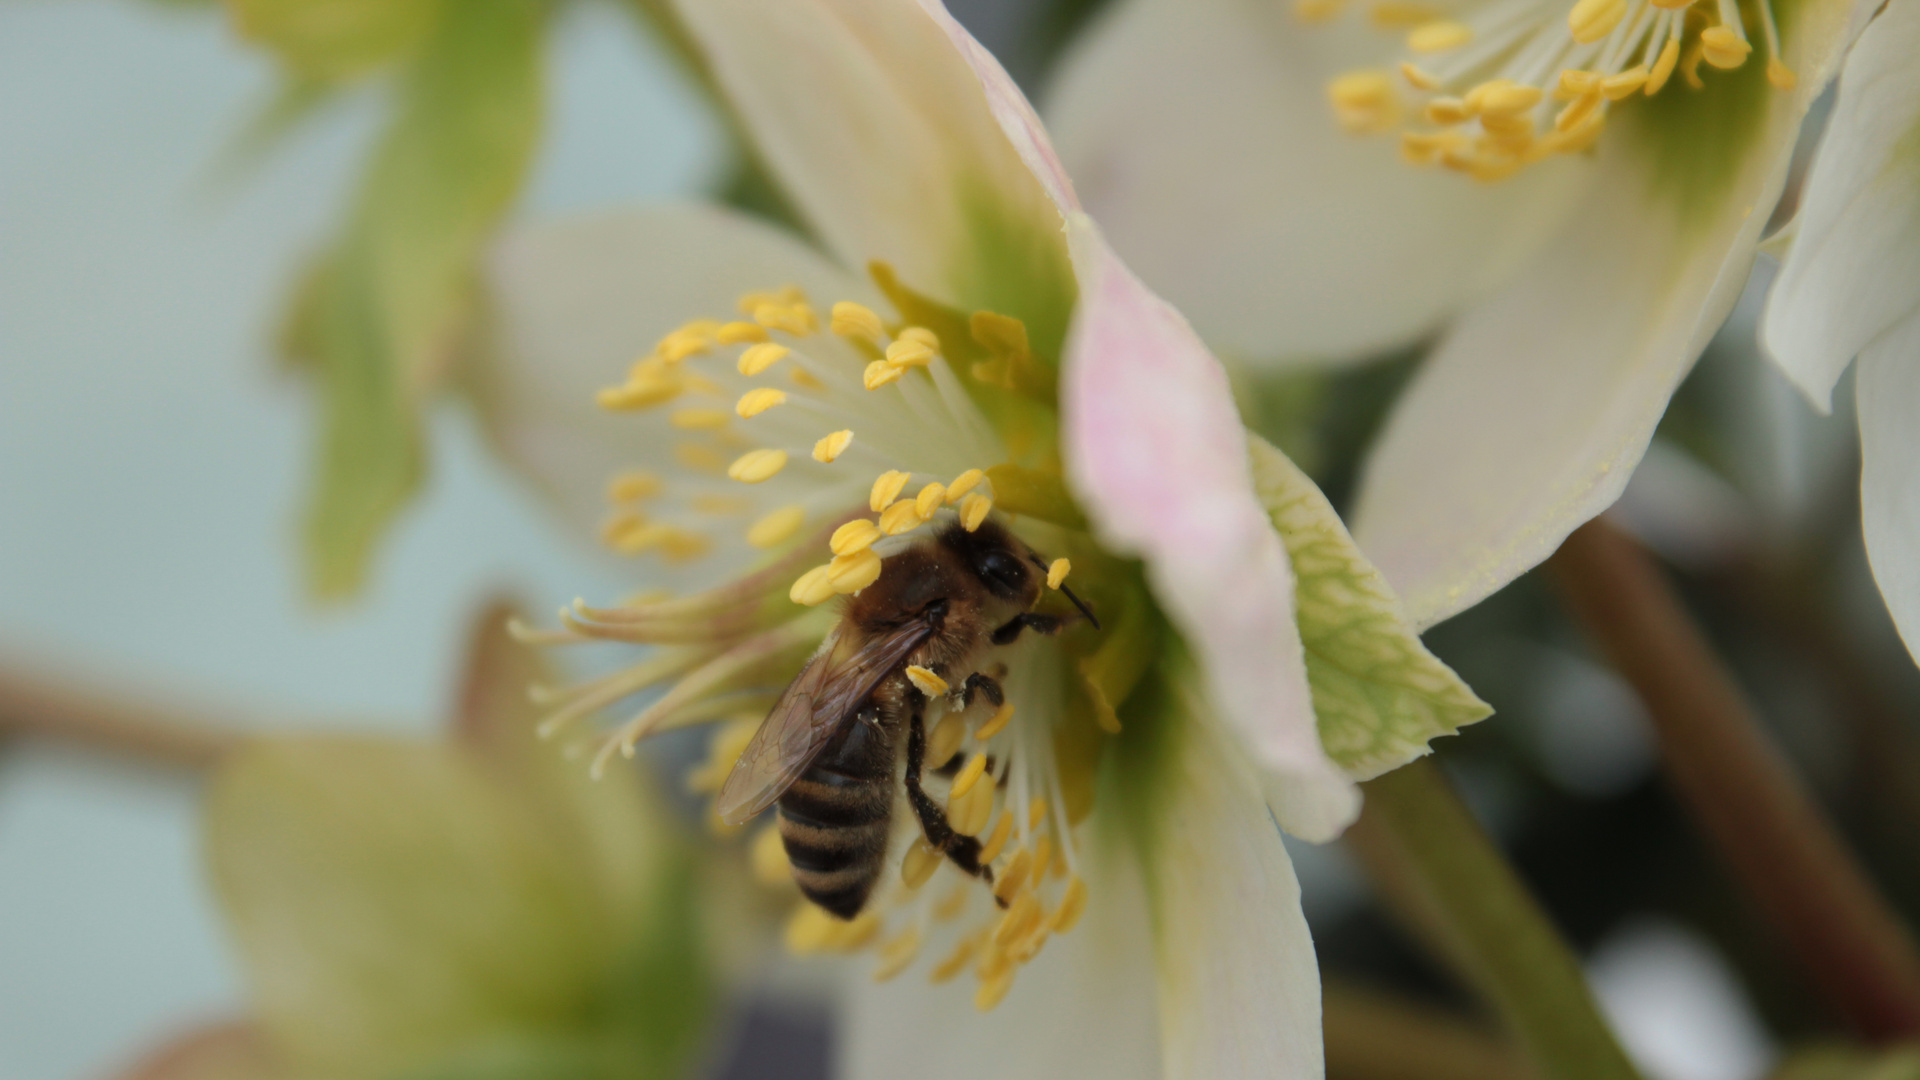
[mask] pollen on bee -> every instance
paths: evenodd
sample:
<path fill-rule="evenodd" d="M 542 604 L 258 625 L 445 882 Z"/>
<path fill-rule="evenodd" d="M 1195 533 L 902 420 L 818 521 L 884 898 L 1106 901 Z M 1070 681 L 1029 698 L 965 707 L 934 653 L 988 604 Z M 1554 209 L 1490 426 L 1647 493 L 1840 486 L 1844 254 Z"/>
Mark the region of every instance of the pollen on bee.
<path fill-rule="evenodd" d="M 1071 569 L 1071 564 L 1069 559 L 1062 557 L 1054 560 L 1048 567 L 1046 580 L 1047 588 L 1058 590 L 1067 577 Z"/>

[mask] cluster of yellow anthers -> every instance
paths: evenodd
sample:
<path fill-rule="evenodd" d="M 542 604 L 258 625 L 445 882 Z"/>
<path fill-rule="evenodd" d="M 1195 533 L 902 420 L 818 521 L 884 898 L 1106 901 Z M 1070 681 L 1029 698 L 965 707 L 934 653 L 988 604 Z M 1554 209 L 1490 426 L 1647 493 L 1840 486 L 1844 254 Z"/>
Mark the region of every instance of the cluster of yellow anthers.
<path fill-rule="evenodd" d="M 1420 99 L 1418 115 L 1435 129 L 1402 131 L 1402 153 L 1411 164 L 1443 166 L 1485 180 L 1499 180 L 1552 155 L 1583 151 L 1599 137 L 1610 105 L 1636 95 L 1658 95 L 1677 71 L 1694 90 L 1704 87 L 1698 71 L 1701 61 L 1724 71 L 1744 66 L 1753 50 L 1738 0 L 1577 0 L 1562 20 L 1547 0 L 1492 0 L 1461 16 L 1416 3 L 1384 0 L 1370 8 L 1369 21 L 1381 30 L 1404 31 L 1408 56 L 1398 70 Z M 1358 70 L 1336 77 L 1327 89 L 1336 116 L 1349 131 L 1375 133 L 1399 129 L 1407 111 L 1395 78 L 1385 70 Z M 1797 79 L 1783 60 L 1770 0 L 1747 0 L 1761 27 L 1767 51 L 1766 77 L 1778 89 L 1791 90 Z M 1296 12 L 1308 22 L 1337 15 L 1343 0 L 1297 0 Z"/>

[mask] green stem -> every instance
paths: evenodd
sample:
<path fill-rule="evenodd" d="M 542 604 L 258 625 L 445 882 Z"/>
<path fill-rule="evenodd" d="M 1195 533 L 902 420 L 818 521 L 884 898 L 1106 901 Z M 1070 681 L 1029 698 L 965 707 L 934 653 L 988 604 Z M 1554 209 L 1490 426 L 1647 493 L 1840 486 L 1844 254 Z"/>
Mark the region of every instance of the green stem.
<path fill-rule="evenodd" d="M 1747 701 L 1652 559 L 1636 541 L 1598 519 L 1571 535 L 1551 562 L 1568 605 L 1643 700 L 1656 728 L 1667 778 L 1726 864 L 1839 1012 L 1867 1038 L 1889 1042 L 1920 1035 L 1920 952 L 1759 724 Z"/>
<path fill-rule="evenodd" d="M 1437 935 L 1444 955 L 1499 1014 L 1542 1080 L 1637 1080 L 1638 1075 L 1598 1010 L 1576 957 L 1497 848 L 1430 760 L 1420 760 L 1364 784 L 1367 809 L 1354 835 L 1370 864 L 1386 864 L 1388 884 L 1416 909 L 1415 924 Z"/>

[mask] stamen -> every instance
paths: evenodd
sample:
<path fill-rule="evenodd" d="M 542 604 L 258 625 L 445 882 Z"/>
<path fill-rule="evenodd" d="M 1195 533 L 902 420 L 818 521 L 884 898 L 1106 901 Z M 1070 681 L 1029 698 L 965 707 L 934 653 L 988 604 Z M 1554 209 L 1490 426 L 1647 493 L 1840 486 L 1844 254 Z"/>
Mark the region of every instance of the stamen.
<path fill-rule="evenodd" d="M 1084 912 L 1087 898 L 1087 891 L 1084 881 L 1076 875 L 1070 878 L 1062 896 L 1059 908 L 1055 912 L 1051 921 L 1054 933 L 1063 934 L 1072 929 Z"/>
<path fill-rule="evenodd" d="M 880 949 L 880 962 L 872 975 L 876 982 L 885 982 L 895 977 L 907 968 L 917 956 L 922 945 L 921 934 L 917 928 L 910 928 L 899 936 L 883 944 Z"/>
<path fill-rule="evenodd" d="M 838 527 L 829 539 L 830 550 L 836 555 L 846 555 L 869 547 L 885 534 L 871 521 L 864 518 L 857 518 Z"/>
<path fill-rule="evenodd" d="M 960 771 L 953 781 L 949 797 L 954 800 L 964 797 L 985 773 L 987 758 L 985 754 L 974 754 Z M 911 678 L 911 668 L 909 674 Z"/>
<path fill-rule="evenodd" d="M 911 474 L 891 469 L 876 479 L 870 494 L 870 509 L 877 513 L 881 512 L 894 502 L 905 485 L 911 478 Z"/>
<path fill-rule="evenodd" d="M 988 840 L 983 845 L 980 857 L 982 864 L 990 864 L 999 856 L 1011 835 L 1013 820 L 1011 812 L 1002 812 Z"/>
<path fill-rule="evenodd" d="M 830 566 L 822 565 L 809 570 L 793 583 L 788 596 L 794 603 L 809 607 L 818 605 L 834 597 L 837 593 L 828 576 Z"/>
<path fill-rule="evenodd" d="M 966 735 L 965 719 L 961 713 L 949 711 L 940 721 L 929 736 L 926 763 L 927 767 L 937 769 L 945 766 L 954 756 Z"/>
<path fill-rule="evenodd" d="M 721 345 L 761 343 L 769 341 L 769 336 L 766 329 L 752 322 L 733 321 L 722 325 L 714 333 L 714 340 Z"/>
<path fill-rule="evenodd" d="M 853 432 L 849 430 L 840 430 L 823 437 L 815 443 L 812 453 L 814 459 L 822 463 L 832 463 L 853 441 Z"/>
<path fill-rule="evenodd" d="M 754 308 L 751 314 L 755 322 L 770 329 L 778 329 L 797 336 L 810 335 L 818 329 L 818 320 L 812 309 L 804 303 L 783 304 L 775 303 L 763 303 Z"/>
<path fill-rule="evenodd" d="M 878 315 L 865 305 L 849 301 L 842 301 L 834 304 L 831 310 L 830 329 L 834 334 L 878 345 L 885 333 L 882 322 Z"/>
<path fill-rule="evenodd" d="M 1705 60 L 1714 67 L 1726 70 L 1737 68 L 1743 64 L 1752 51 L 1751 44 L 1725 25 L 1708 28 L 1701 33 L 1699 38 Z"/>
<path fill-rule="evenodd" d="M 736 405 L 736 414 L 742 418 L 751 418 L 773 407 L 784 403 L 787 399 L 787 394 L 781 390 L 769 387 L 757 387 L 742 395 Z"/>
<path fill-rule="evenodd" d="M 756 449 L 743 454 L 728 467 L 727 473 L 730 478 L 745 483 L 761 483 L 779 473 L 786 465 L 788 458 L 786 451 L 777 449 Z"/>
<path fill-rule="evenodd" d="M 849 594 L 857 592 L 872 584 L 879 577 L 882 567 L 882 559 L 868 547 L 833 559 L 827 566 L 827 578 L 835 591 L 841 594 Z"/>
<path fill-rule="evenodd" d="M 907 368 L 885 360 L 876 360 L 869 363 L 863 371 L 863 386 L 870 391 L 874 391 L 899 380 L 905 373 Z"/>
<path fill-rule="evenodd" d="M 772 511 L 755 522 L 747 531 L 746 538 L 751 547 L 766 549 L 781 545 L 794 536 L 805 522 L 806 514 L 804 507 L 796 505 L 790 505 Z"/>
<path fill-rule="evenodd" d="M 974 1001 L 977 1011 L 988 1012 L 995 1008 L 1005 997 L 1009 991 L 1013 981 L 1016 969 L 1009 966 L 992 978 L 984 980 L 977 989 Z"/>
<path fill-rule="evenodd" d="M 963 499 L 959 511 L 960 519 L 965 530 L 969 532 L 976 531 L 985 519 L 992 506 L 992 499 L 978 493 L 972 493 Z"/>
<path fill-rule="evenodd" d="M 1344 0 L 1295 0 L 1294 8 L 1295 16 L 1308 23 L 1319 23 L 1328 21 L 1338 15 L 1344 6 Z"/>
<path fill-rule="evenodd" d="M 909 665 L 906 669 L 906 674 L 913 685 L 929 698 L 937 698 L 947 693 L 950 688 L 946 680 L 930 669 L 917 665 Z"/>
<path fill-rule="evenodd" d="M 685 408 L 674 411 L 669 418 L 672 425 L 683 430 L 715 430 L 725 427 L 729 421 L 729 415 L 723 410 L 706 408 Z"/>
<path fill-rule="evenodd" d="M 900 367 L 924 366 L 932 361 L 935 350 L 922 339 L 903 337 L 889 345 L 885 351 L 886 362 Z"/>
<path fill-rule="evenodd" d="M 945 502 L 946 489 L 943 484 L 935 481 L 927 484 L 918 493 L 915 499 L 915 510 L 922 519 L 929 519 Z"/>
<path fill-rule="evenodd" d="M 1667 41 L 1662 48 L 1658 58 L 1651 71 L 1644 91 L 1647 96 L 1655 95 L 1664 87 L 1675 69 L 1680 55 L 1679 39 L 1675 38 Z"/>
<path fill-rule="evenodd" d="M 1453 49 L 1472 41 L 1473 31 L 1463 24 L 1449 20 L 1436 20 L 1417 27 L 1408 35 L 1406 42 L 1408 49 L 1417 54 L 1429 54 Z"/>
<path fill-rule="evenodd" d="M 1327 88 L 1337 118 L 1346 129 L 1358 133 L 1379 132 L 1389 130 L 1399 122 L 1400 105 L 1391 81 L 1385 73 L 1377 71 L 1356 71 L 1339 76 Z"/>
<path fill-rule="evenodd" d="M 925 883 L 939 866 L 944 857 L 929 845 L 924 837 L 918 837 L 910 845 L 901 862 L 901 878 L 908 889 L 916 889 Z"/>
<path fill-rule="evenodd" d="M 791 350 L 786 346 L 770 342 L 765 342 L 750 347 L 742 352 L 737 362 L 737 369 L 741 375 L 749 377 L 757 376 L 767 368 L 790 354 Z"/>
<path fill-rule="evenodd" d="M 1015 705 L 1010 701 L 1006 701 L 1000 705 L 993 716 L 975 732 L 975 738 L 982 742 L 989 740 L 1007 726 L 1015 712 Z"/>
<path fill-rule="evenodd" d="M 974 468 L 963 472 L 946 487 L 945 499 L 948 504 L 955 503 L 981 483 L 985 476 L 984 470 Z"/>
<path fill-rule="evenodd" d="M 657 376 L 642 380 L 633 380 L 620 386 L 600 390 L 596 396 L 596 402 L 601 408 L 611 411 L 635 411 L 645 409 L 669 401 L 680 394 L 684 384 L 679 378 L 668 376 Z"/>
<path fill-rule="evenodd" d="M 973 958 L 977 945 L 977 939 L 969 937 L 958 942 L 953 952 L 930 971 L 930 979 L 935 985 L 949 981 L 965 969 Z"/>
<path fill-rule="evenodd" d="M 636 502 L 658 494 L 664 485 L 660 477 L 648 471 L 637 470 L 619 474 L 608 484 L 608 500 L 616 503 Z"/>
<path fill-rule="evenodd" d="M 901 500 L 893 503 L 882 511 L 879 521 L 879 528 L 889 536 L 901 534 L 913 530 L 925 522 L 926 517 L 919 513 L 917 500 Z"/>
<path fill-rule="evenodd" d="M 1050 565 L 1047 572 L 1047 585 L 1049 589 L 1058 590 L 1070 572 L 1071 564 L 1069 560 L 1063 557 L 1054 560 Z"/>

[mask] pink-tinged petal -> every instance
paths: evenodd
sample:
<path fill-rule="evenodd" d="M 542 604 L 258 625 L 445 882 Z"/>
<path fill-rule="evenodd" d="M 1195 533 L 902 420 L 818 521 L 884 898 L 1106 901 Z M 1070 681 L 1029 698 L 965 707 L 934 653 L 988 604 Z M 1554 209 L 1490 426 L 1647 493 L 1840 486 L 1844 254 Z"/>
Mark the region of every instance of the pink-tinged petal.
<path fill-rule="evenodd" d="M 1282 542 L 1254 494 L 1246 441 L 1224 372 L 1178 312 L 1148 290 L 1107 246 L 1090 219 L 1077 214 L 1067 230 L 1082 288 L 1063 362 L 1061 401 L 1068 476 L 1104 543 L 1145 560 L 1150 587 L 1196 656 L 1210 699 L 1242 738 L 1256 763 L 1280 777 L 1286 828 L 1309 839 L 1328 839 L 1347 824 L 1358 809 L 1358 792 L 1327 758 L 1319 744 L 1294 606 L 1292 574 Z"/>
<path fill-rule="evenodd" d="M 1912 656 L 1920 662 L 1920 313 L 1891 330 L 1861 354 L 1856 374 L 1862 457 L 1861 490 L 1864 538 L 1874 575 L 1896 625 Z"/>

